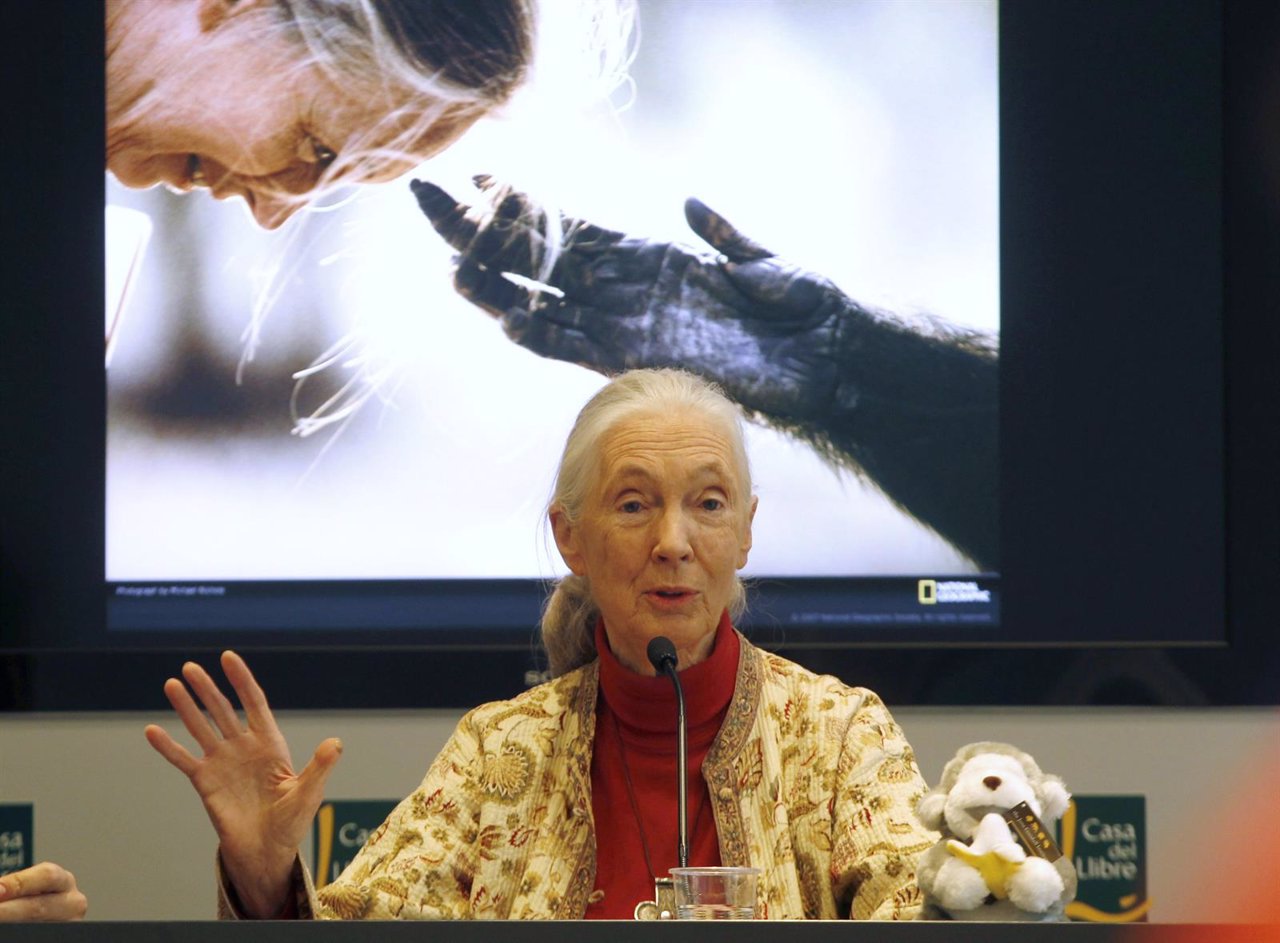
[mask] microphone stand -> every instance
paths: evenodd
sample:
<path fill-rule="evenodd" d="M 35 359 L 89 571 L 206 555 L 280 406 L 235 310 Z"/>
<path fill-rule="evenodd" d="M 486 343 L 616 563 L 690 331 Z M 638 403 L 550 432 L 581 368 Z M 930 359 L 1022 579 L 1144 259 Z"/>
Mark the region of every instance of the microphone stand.
<path fill-rule="evenodd" d="M 674 686 L 677 700 L 677 770 L 678 782 L 677 786 L 678 804 L 678 858 L 680 867 L 688 867 L 687 778 L 687 721 L 682 687 L 673 662 L 666 671 Z"/>
<path fill-rule="evenodd" d="M 647 657 L 657 673 L 667 675 L 673 684 L 677 702 L 677 739 L 678 859 L 680 867 L 688 867 L 687 798 L 687 722 L 683 692 L 676 668 L 678 659 L 674 645 L 667 637 L 659 636 L 651 639 L 647 647 Z M 636 907 L 636 919 L 673 919 L 675 915 L 675 899 L 673 878 L 655 876 L 655 898 L 653 902 L 643 902 Z"/>

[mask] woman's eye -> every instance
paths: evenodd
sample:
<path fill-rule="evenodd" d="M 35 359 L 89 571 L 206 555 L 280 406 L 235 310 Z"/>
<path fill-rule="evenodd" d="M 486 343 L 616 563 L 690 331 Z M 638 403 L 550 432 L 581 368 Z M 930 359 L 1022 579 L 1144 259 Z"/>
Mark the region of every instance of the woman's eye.
<path fill-rule="evenodd" d="M 314 138 L 310 137 L 308 139 L 312 155 L 316 164 L 322 169 L 329 167 L 337 158 L 336 152 Z"/>
<path fill-rule="evenodd" d="M 620 508 L 623 513 L 630 514 L 639 513 L 642 509 L 642 505 L 640 501 L 636 500 L 631 500 L 623 503 Z"/>

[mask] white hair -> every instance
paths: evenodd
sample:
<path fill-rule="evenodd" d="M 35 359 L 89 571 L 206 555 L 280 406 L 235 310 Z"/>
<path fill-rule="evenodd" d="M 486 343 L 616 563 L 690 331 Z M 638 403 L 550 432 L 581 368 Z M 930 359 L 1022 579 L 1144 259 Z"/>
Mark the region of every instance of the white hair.
<path fill-rule="evenodd" d="M 693 413 L 718 427 L 729 443 L 744 495 L 753 493 L 740 410 L 714 383 L 690 373 L 673 369 L 646 369 L 624 372 L 604 387 L 584 406 L 567 438 L 548 511 L 558 509 L 572 522 L 579 519 L 587 495 L 591 492 L 601 465 L 600 444 L 619 423 L 643 414 Z M 541 622 L 541 636 L 553 678 L 595 659 L 594 625 L 599 613 L 586 578 L 572 574 L 557 581 L 545 605 Z M 739 577 L 728 607 L 731 619 L 737 620 L 746 610 L 746 591 Z"/>
<path fill-rule="evenodd" d="M 355 85 L 377 91 L 386 105 L 381 111 L 371 107 L 371 122 L 343 145 L 308 192 L 277 195 L 301 206 L 340 189 L 346 181 L 376 179 L 416 161 L 422 145 L 440 127 L 464 128 L 480 118 L 502 111 L 528 84 L 542 84 L 544 74 L 557 74 L 548 93 L 563 96 L 571 87 L 581 100 L 604 100 L 625 81 L 634 50 L 635 10 L 632 0 L 274 0 L 275 26 L 307 50 L 298 67 L 317 66 L 341 86 Z M 393 367 L 370 368 L 361 354 L 359 336 L 345 337 L 296 376 L 292 407 L 295 435 L 306 436 L 351 419 L 368 400 L 379 395 L 396 371 Z M 541 240 L 530 240 L 533 269 L 547 279 L 563 245 L 563 234 L 556 208 L 544 199 L 527 203 L 531 217 L 524 222 L 542 231 Z M 297 408 L 304 384 L 312 375 L 340 360 L 358 367 L 339 392 L 305 416 Z M 469 213 L 480 235 L 492 221 L 497 208 L 514 190 L 516 181 L 504 180 L 483 189 Z M 278 288 L 260 294 L 247 327 L 237 378 L 254 357 L 262 325 L 279 292 Z"/>

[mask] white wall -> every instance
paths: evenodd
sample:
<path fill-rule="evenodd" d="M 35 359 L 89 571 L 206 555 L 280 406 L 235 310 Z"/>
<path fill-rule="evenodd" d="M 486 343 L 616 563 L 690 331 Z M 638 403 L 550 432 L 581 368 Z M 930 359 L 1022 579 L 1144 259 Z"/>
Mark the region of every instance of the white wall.
<path fill-rule="evenodd" d="M 99 919 L 204 919 L 213 915 L 212 865 L 215 843 L 201 806 L 184 778 L 153 753 L 141 734 L 144 724 L 161 718 L 136 714 L 0 715 L 0 802 L 35 802 L 35 852 L 72 868 L 90 900 L 90 916 Z M 1061 775 L 1077 793 L 1141 793 L 1147 797 L 1149 891 L 1153 902 L 1152 919 L 1162 922 L 1209 922 L 1233 919 L 1192 892 L 1199 868 L 1188 844 L 1210 827 L 1224 792 L 1262 754 L 1273 753 L 1280 742 L 1280 711 L 1265 709 L 970 709 L 914 708 L 895 712 L 916 750 L 927 780 L 936 781 L 945 762 L 959 745 L 979 739 L 1007 740 L 1033 752 L 1046 770 Z M 398 798 L 414 788 L 462 712 L 458 711 L 286 713 L 279 718 L 300 765 L 323 737 L 338 735 L 346 749 L 327 791 L 330 798 Z"/>

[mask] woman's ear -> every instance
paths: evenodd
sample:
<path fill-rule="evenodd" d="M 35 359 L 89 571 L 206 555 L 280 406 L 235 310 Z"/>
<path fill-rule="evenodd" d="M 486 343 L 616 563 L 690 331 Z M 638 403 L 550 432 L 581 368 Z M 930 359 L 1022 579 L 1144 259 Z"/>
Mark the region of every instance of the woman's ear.
<path fill-rule="evenodd" d="M 752 526 L 758 503 L 758 496 L 752 495 L 750 507 L 745 525 L 736 568 L 741 569 L 746 565 L 752 544 Z"/>
<path fill-rule="evenodd" d="M 555 507 L 548 513 L 557 547 L 565 563 L 574 574 L 580 576 L 586 575 L 582 553 L 578 543 L 579 532 L 563 509 Z"/>

